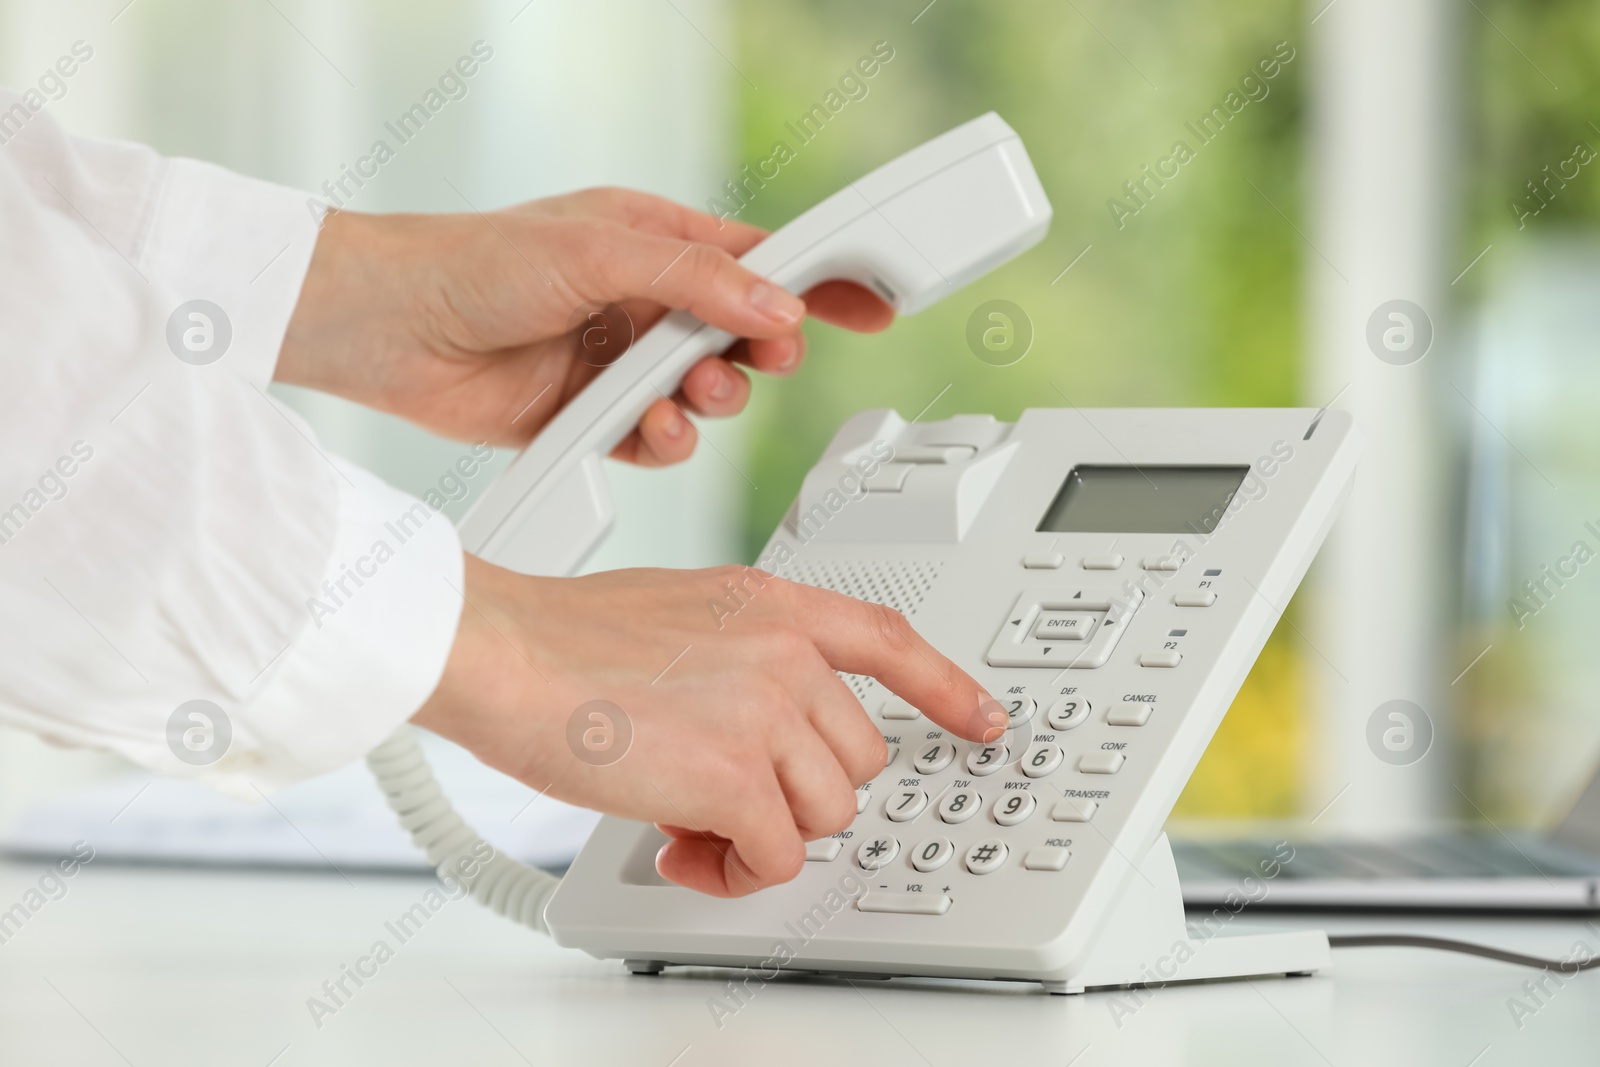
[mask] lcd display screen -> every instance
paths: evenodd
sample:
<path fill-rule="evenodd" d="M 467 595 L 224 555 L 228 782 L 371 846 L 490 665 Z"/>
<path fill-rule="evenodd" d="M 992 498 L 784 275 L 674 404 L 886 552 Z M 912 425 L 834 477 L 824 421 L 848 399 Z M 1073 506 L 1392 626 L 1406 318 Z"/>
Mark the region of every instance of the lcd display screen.
<path fill-rule="evenodd" d="M 1078 465 L 1072 469 L 1036 529 L 1047 532 L 1130 533 L 1208 533 L 1214 530 L 1251 467 L 1247 466 L 1144 466 Z"/>

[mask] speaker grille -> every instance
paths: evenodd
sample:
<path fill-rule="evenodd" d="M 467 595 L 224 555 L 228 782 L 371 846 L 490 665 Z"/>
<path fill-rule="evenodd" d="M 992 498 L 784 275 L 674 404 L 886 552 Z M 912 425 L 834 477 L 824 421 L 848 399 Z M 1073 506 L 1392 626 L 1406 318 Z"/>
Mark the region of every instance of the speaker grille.
<path fill-rule="evenodd" d="M 783 572 L 783 577 L 801 583 L 834 591 L 871 603 L 885 605 L 912 619 L 939 575 L 942 565 L 939 561 L 803 560 L 794 560 Z M 841 674 L 860 699 L 864 699 L 875 681 L 865 675 Z"/>

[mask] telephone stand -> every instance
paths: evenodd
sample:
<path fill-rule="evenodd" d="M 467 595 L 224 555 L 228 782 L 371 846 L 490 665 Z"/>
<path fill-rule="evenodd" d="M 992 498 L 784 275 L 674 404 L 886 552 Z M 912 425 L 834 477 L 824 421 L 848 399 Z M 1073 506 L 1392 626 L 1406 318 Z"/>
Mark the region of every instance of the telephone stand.
<path fill-rule="evenodd" d="M 1332 967 L 1327 935 L 1319 930 L 1252 932 L 1238 927 L 1238 918 L 1251 904 L 1241 888 L 1237 908 L 1220 907 L 1190 923 L 1186 918 L 1170 842 L 1163 832 L 1150 847 L 1083 964 L 1066 977 L 1041 983 L 1052 994 L 1075 994 L 1095 989 L 1262 976 L 1301 976 Z"/>

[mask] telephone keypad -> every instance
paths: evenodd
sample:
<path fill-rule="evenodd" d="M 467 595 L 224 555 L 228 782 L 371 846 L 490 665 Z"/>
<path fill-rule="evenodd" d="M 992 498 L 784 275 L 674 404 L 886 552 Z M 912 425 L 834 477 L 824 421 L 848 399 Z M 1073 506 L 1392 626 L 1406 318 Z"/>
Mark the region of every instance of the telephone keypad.
<path fill-rule="evenodd" d="M 904 760 L 892 760 L 876 790 L 880 801 L 857 824 L 855 863 L 864 870 L 892 878 L 891 869 L 924 874 L 953 868 L 954 857 L 963 861 L 946 880 L 1008 871 L 1065 872 L 1074 848 L 1065 824 L 1096 821 L 1102 801 L 1084 778 L 1120 773 L 1130 755 L 1127 728 L 1145 726 L 1155 713 L 1153 698 L 1132 694 L 1110 705 L 1086 687 L 1039 691 L 1035 680 L 1014 676 L 993 688 L 1009 718 L 1007 736 L 985 745 L 934 731 L 908 748 Z M 883 909 L 944 915 L 961 893 L 947 897 L 928 893 L 925 900 L 899 901 L 925 896 L 908 885 L 908 893 L 884 897 Z M 1082 642 L 1050 638 L 1036 643 L 1085 648 L 1100 643 L 1099 626 L 1109 617 L 1125 626 L 1139 600 L 1106 603 Z M 895 826 L 911 824 L 926 813 L 951 830 L 970 825 L 974 835 L 924 836 L 913 845 L 897 837 Z M 1032 641 L 1042 619 L 1076 614 L 1041 597 L 1032 602 L 1041 606 L 1020 628 Z M 912 741 L 891 735 L 895 728 L 885 725 L 886 742 Z M 975 817 L 995 836 L 976 838 L 984 832 Z M 952 773 L 940 784 L 929 776 Z M 1136 664 L 1139 657 L 1131 651 L 1125 658 Z M 1084 606 L 1100 610 L 1098 599 Z M 994 786 L 979 793 L 980 782 Z"/>

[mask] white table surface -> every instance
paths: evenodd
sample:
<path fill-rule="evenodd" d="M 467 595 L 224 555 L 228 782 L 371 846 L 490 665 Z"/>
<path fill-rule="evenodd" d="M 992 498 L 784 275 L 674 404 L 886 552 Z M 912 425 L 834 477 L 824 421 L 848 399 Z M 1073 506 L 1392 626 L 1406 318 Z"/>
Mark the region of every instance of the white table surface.
<path fill-rule="evenodd" d="M 305 1001 L 380 938 L 397 943 L 383 925 L 423 897 L 427 878 L 278 873 L 221 873 L 89 865 L 0 949 L 0 1064 L 146 1067 L 443 1064 L 636 1066 L 807 1064 L 935 1067 L 998 1063 L 1090 1067 L 1113 1064 L 1467 1065 L 1594 1063 L 1600 1060 L 1600 971 L 1549 986 L 1536 1013 L 1514 1020 L 1508 1005 L 1539 973 L 1485 960 L 1403 949 L 1335 950 L 1335 969 L 1325 976 L 1162 988 L 1134 1013 L 1112 1011 L 1119 994 L 1052 997 L 1021 984 L 783 980 L 766 985 L 719 1029 L 708 1006 L 728 976 L 707 968 L 641 979 L 508 924 L 466 900 L 446 904 L 319 1029 Z M 1405 930 L 1474 939 L 1546 955 L 1562 955 L 1579 939 L 1600 947 L 1600 931 L 1579 920 L 1425 920 L 1256 915 L 1252 923 L 1353 930 Z M 43 870 L 43 864 L 0 862 L 0 911 L 17 901 Z"/>

